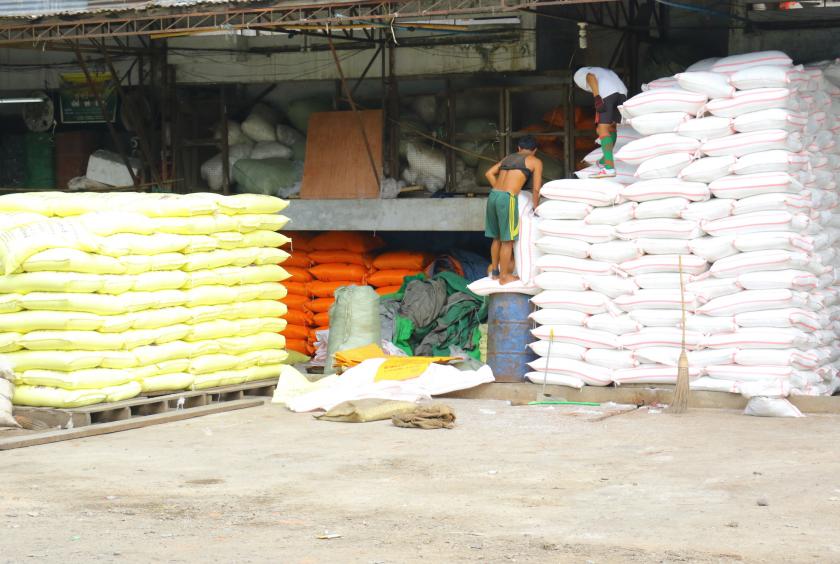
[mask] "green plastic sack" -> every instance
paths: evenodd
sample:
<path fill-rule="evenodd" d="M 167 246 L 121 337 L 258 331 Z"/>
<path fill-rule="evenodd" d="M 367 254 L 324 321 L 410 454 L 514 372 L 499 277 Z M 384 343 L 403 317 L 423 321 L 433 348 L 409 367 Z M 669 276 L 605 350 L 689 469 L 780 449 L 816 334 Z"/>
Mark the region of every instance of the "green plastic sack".
<path fill-rule="evenodd" d="M 379 343 L 381 339 L 381 327 L 379 315 L 379 296 L 370 286 L 349 286 L 340 288 L 335 291 L 335 302 L 329 311 L 330 325 L 328 344 L 328 356 L 324 374 L 334 374 L 334 356 L 336 352 L 348 350 L 375 343 Z"/>
<path fill-rule="evenodd" d="M 308 124 L 311 114 L 321 112 L 333 111 L 333 107 L 331 102 L 324 98 L 306 98 L 291 102 L 288 107 L 286 112 L 289 120 L 294 127 L 299 131 L 305 134 L 308 129 Z"/>
<path fill-rule="evenodd" d="M 233 178 L 237 182 L 240 192 L 269 195 L 275 195 L 279 189 L 288 188 L 300 181 L 302 177 L 302 167 L 291 160 L 278 158 L 268 159 L 238 159 L 233 168 Z"/>
<path fill-rule="evenodd" d="M 28 132 L 25 136 L 25 187 L 32 189 L 54 189 L 56 181 L 55 176 L 54 139 L 50 133 L 40 133 Z"/>

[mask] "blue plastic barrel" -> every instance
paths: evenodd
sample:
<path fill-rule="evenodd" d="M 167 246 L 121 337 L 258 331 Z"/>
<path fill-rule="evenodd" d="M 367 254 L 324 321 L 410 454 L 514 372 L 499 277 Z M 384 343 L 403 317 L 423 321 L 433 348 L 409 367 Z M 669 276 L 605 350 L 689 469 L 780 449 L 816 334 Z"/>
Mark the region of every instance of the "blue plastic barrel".
<path fill-rule="evenodd" d="M 498 293 L 489 295 L 487 355 L 487 363 L 491 368 L 496 380 L 500 382 L 520 382 L 525 380 L 524 375 L 532 369 L 526 364 L 537 358 L 527 345 L 534 340 L 530 332 L 531 323 L 528 317 L 530 310 L 530 296 L 516 293 Z"/>

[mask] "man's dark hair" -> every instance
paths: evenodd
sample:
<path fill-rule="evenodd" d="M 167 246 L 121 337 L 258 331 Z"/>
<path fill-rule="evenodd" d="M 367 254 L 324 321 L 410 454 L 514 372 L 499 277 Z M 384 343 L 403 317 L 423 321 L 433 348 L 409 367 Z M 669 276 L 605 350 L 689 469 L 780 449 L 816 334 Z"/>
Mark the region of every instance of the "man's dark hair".
<path fill-rule="evenodd" d="M 526 135 L 518 140 L 517 145 L 519 149 L 530 150 L 535 150 L 537 147 L 537 143 L 535 137 L 531 135 Z"/>

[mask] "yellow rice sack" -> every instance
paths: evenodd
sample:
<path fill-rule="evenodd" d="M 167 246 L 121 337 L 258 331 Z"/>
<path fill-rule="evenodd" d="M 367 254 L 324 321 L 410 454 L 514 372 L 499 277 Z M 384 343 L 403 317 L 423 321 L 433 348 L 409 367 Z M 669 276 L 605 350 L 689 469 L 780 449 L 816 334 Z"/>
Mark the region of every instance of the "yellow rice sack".
<path fill-rule="evenodd" d="M 190 318 L 187 323 L 193 325 L 213 321 L 220 319 L 234 319 L 237 317 L 236 308 L 236 304 L 224 304 L 226 305 L 200 306 L 187 308 L 190 313 Z"/>
<path fill-rule="evenodd" d="M 130 233 L 121 233 L 99 238 L 98 243 L 99 253 L 113 257 L 119 257 L 127 255 L 155 255 L 174 252 L 181 252 L 189 246 L 192 240 L 190 236 L 172 234 L 156 233 L 149 235 L 141 235 Z"/>
<path fill-rule="evenodd" d="M 274 214 L 284 210 L 288 207 L 289 202 L 273 196 L 256 194 L 238 194 L 221 198 L 217 201 L 219 212 L 230 214 Z"/>
<path fill-rule="evenodd" d="M 134 348 L 131 352 L 137 359 L 138 365 L 143 366 L 154 365 L 178 359 L 188 359 L 193 349 L 190 345 L 182 341 L 173 341 L 159 345 L 147 345 Z"/>
<path fill-rule="evenodd" d="M 178 391 L 190 388 L 194 381 L 194 376 L 187 373 L 181 372 L 179 373 L 170 373 L 154 376 L 144 378 L 140 381 L 142 392 Z"/>
<path fill-rule="evenodd" d="M 103 358 L 102 354 L 96 351 L 67 351 L 60 354 L 48 351 L 19 351 L 6 354 L 2 357 L 16 374 L 27 370 L 40 369 L 62 371 L 73 371 L 99 367 Z"/>
<path fill-rule="evenodd" d="M 221 349 L 219 343 L 215 340 L 204 340 L 185 343 L 189 348 L 189 358 L 196 358 L 202 356 L 219 354 Z"/>
<path fill-rule="evenodd" d="M 68 273 L 108 274 L 122 274 L 126 273 L 126 268 L 118 259 L 103 255 L 85 252 L 77 249 L 63 248 L 53 248 L 36 253 L 21 263 L 21 269 L 25 272 L 39 272 L 50 271 Z"/>
<path fill-rule="evenodd" d="M 237 301 L 244 302 L 255 300 L 279 300 L 285 298 L 287 294 L 287 290 L 282 284 L 273 282 L 266 282 L 257 284 L 245 284 L 234 287 L 237 291 Z"/>
<path fill-rule="evenodd" d="M 189 334 L 192 326 L 184 324 L 175 325 L 153 329 L 133 329 L 120 334 L 124 341 L 124 345 L 127 350 L 132 350 L 136 348 L 153 344 L 160 345 L 175 341 L 179 341 Z"/>
<path fill-rule="evenodd" d="M 103 279 L 97 275 L 89 274 L 78 274 L 68 278 L 66 274 L 47 272 L 10 274 L 5 276 L 0 276 L 0 293 L 4 294 L 13 293 L 50 292 L 91 293 L 100 291 L 103 285 Z"/>
<path fill-rule="evenodd" d="M 33 351 L 88 351 L 119 350 L 124 347 L 125 341 L 122 333 L 102 333 L 95 331 L 34 331 L 20 336 L 18 342 L 23 348 Z"/>
<path fill-rule="evenodd" d="M 158 218 L 147 220 L 156 232 L 169 233 L 187 235 L 208 235 L 214 233 L 228 231 L 240 231 L 238 222 L 233 219 L 236 216 L 231 216 L 219 214 L 199 216 L 185 218 Z"/>
<path fill-rule="evenodd" d="M 254 264 L 259 265 L 276 265 L 285 262 L 291 255 L 282 249 L 274 248 L 257 248 L 257 255 Z"/>
<path fill-rule="evenodd" d="M 196 375 L 194 377 L 191 389 L 196 390 L 218 387 L 220 385 L 221 379 L 225 374 L 232 372 L 238 373 L 238 371 L 219 371 L 211 373 Z"/>
<path fill-rule="evenodd" d="M 107 394 L 100 390 L 67 390 L 49 387 L 21 385 L 14 388 L 13 405 L 40 407 L 65 408 L 81 407 L 103 402 L 107 399 Z"/>
<path fill-rule="evenodd" d="M 278 379 L 284 367 L 282 364 L 268 364 L 270 365 L 256 366 L 247 370 L 246 382 L 271 379 Z"/>
<path fill-rule="evenodd" d="M 281 349 L 285 348 L 285 338 L 280 334 L 268 332 L 262 332 L 247 336 L 227 337 L 218 339 L 222 354 L 229 354 L 240 355 L 248 352 L 265 349 Z"/>
<path fill-rule="evenodd" d="M 26 225 L 47 219 L 47 216 L 38 213 L 28 212 L 0 212 L 0 230 L 6 230 L 21 226 Z"/>
<path fill-rule="evenodd" d="M 189 275 L 185 272 L 178 270 L 162 271 L 146 272 L 135 275 L 131 289 L 134 291 L 154 291 L 183 288 L 187 283 L 189 279 Z"/>
<path fill-rule="evenodd" d="M 257 230 L 280 231 L 290 221 L 288 217 L 277 214 L 239 214 L 241 215 L 230 216 L 236 226 L 233 230 L 245 233 Z"/>
<path fill-rule="evenodd" d="M 131 329 L 156 329 L 169 326 L 191 322 L 193 316 L 191 308 L 180 306 L 135 312 L 126 315 L 131 321 Z"/>
<path fill-rule="evenodd" d="M 99 316 L 102 321 L 100 326 L 97 330 L 102 333 L 124 333 L 132 328 L 133 322 L 132 314 L 119 314 L 121 315 Z"/>
<path fill-rule="evenodd" d="M 286 305 L 276 300 L 254 300 L 234 304 L 232 308 L 235 318 L 281 317 L 287 315 L 288 309 Z"/>
<path fill-rule="evenodd" d="M 220 232 L 212 234 L 211 237 L 216 240 L 216 244 L 218 249 L 228 250 L 248 246 L 243 244 L 244 238 L 244 234 L 237 231 L 228 231 L 226 232 Z"/>
<path fill-rule="evenodd" d="M 218 203 L 225 198 L 216 194 L 208 193 L 176 194 L 158 193 L 142 193 L 132 204 L 132 209 L 149 217 L 187 217 L 212 214 L 219 209 Z"/>
<path fill-rule="evenodd" d="M 249 366 L 261 366 L 273 364 L 281 364 L 287 359 L 287 354 L 284 350 L 270 349 L 252 351 L 239 356 L 245 364 Z"/>
<path fill-rule="evenodd" d="M 43 221 L 17 227 L 0 232 L 0 262 L 3 274 L 12 274 L 20 268 L 23 262 L 35 254 L 50 248 L 72 248 L 91 252 L 97 250 L 95 238 L 90 232 L 77 222 L 70 220 L 47 219 Z"/>
<path fill-rule="evenodd" d="M 123 275 L 91 275 L 97 276 L 100 281 L 101 286 L 98 292 L 103 294 L 116 295 L 122 294 L 133 290 L 136 280 L 136 275 L 125 274 Z M 72 277 L 75 278 L 80 275 L 77 274 Z M 65 290 L 68 292 L 71 290 Z"/>
<path fill-rule="evenodd" d="M 243 363 L 244 359 L 234 355 L 218 354 L 210 354 L 197 357 L 192 359 L 188 371 L 191 374 L 196 375 L 207 374 L 224 370 L 230 370 L 239 368 Z"/>
<path fill-rule="evenodd" d="M 137 368 L 141 363 L 133 351 L 119 350 L 120 351 L 113 350 L 115 351 L 100 351 L 101 357 L 100 367 L 104 368 L 121 369 Z"/>
<path fill-rule="evenodd" d="M 287 324 L 284 319 L 277 317 L 271 317 L 267 318 L 245 318 L 237 320 L 239 327 L 239 331 L 238 336 L 246 336 L 264 332 L 272 332 L 279 333 L 285 329 Z"/>
<path fill-rule="evenodd" d="M 95 368 L 67 372 L 35 369 L 25 371 L 16 375 L 15 383 L 19 385 L 44 386 L 71 390 L 80 389 L 98 389 L 113 386 L 118 386 L 134 380 L 134 375 L 132 371 L 128 370 Z"/>
<path fill-rule="evenodd" d="M 29 310 L 45 310 L 92 313 L 102 315 L 114 315 L 156 307 L 158 292 L 128 292 L 117 296 L 98 294 L 82 294 L 50 292 L 34 292 L 17 297 L 17 302 L 21 308 Z M 2 312 L 2 304 L 0 304 L 0 312 Z"/>
<path fill-rule="evenodd" d="M 134 381 L 122 385 L 102 388 L 101 391 L 106 394 L 105 402 L 116 402 L 130 399 L 139 395 L 142 390 L 141 383 Z"/>
<path fill-rule="evenodd" d="M 237 322 L 220 319 L 216 320 L 202 323 L 198 323 L 190 326 L 190 332 L 184 337 L 184 341 L 189 342 L 219 339 L 225 337 L 238 336 L 239 326 Z"/>
<path fill-rule="evenodd" d="M 36 213 L 44 216 L 48 216 L 52 215 L 49 201 L 47 198 L 50 194 L 59 194 L 56 192 L 29 192 L 27 193 L 19 193 L 7 194 L 0 196 L 0 212 L 9 213 Z"/>
<path fill-rule="evenodd" d="M 270 282 L 281 282 L 291 277 L 290 275 L 283 267 L 276 265 L 264 265 L 260 266 L 253 266 L 243 269 L 240 274 L 241 284 L 252 284 Z"/>
<path fill-rule="evenodd" d="M 21 350 L 23 348 L 20 342 L 22 334 L 18 332 L 5 332 L 0 334 L 0 353 L 7 353 Z"/>
<path fill-rule="evenodd" d="M 221 267 L 221 268 L 210 270 L 200 270 L 187 273 L 188 277 L 187 281 L 183 287 L 184 289 L 188 289 L 200 286 L 218 285 L 229 286 L 240 285 L 243 269 L 235 267 Z"/>
<path fill-rule="evenodd" d="M 221 248 L 219 240 L 215 236 L 216 234 L 211 235 L 194 235 L 182 236 L 188 238 L 190 243 L 181 251 L 185 254 L 189 254 L 197 252 L 207 252 Z"/>
<path fill-rule="evenodd" d="M 186 295 L 185 305 L 189 307 L 194 307 L 208 305 L 216 305 L 233 303 L 237 301 L 238 291 L 233 287 L 215 285 L 210 286 L 201 286 L 189 289 L 182 292 Z"/>
<path fill-rule="evenodd" d="M 293 241 L 288 237 L 275 231 L 265 230 L 256 230 L 242 234 L 242 242 L 240 246 L 249 247 L 260 247 L 264 248 L 268 247 L 275 248 L 280 248 Z"/>
<path fill-rule="evenodd" d="M 152 271 L 159 271 L 180 270 L 187 262 L 187 256 L 182 253 L 165 253 L 157 255 L 129 255 L 123 256 L 118 259 L 125 269 L 125 273 L 130 274 L 139 274 Z"/>
<path fill-rule="evenodd" d="M 27 333 L 32 331 L 45 330 L 61 331 L 65 330 L 96 331 L 102 326 L 104 317 L 93 314 L 78 312 L 48 311 L 23 311 L 12 313 L 0 314 L 0 332 L 16 331 L 20 333 Z"/>

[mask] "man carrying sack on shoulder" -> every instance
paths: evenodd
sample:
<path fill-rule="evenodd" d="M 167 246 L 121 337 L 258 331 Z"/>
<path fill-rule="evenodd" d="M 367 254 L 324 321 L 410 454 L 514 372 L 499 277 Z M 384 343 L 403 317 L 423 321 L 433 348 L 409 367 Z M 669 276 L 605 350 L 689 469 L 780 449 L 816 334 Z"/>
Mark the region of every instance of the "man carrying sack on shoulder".
<path fill-rule="evenodd" d="M 613 152 L 617 137 L 616 125 L 622 120 L 618 108 L 627 99 L 627 88 L 615 72 L 608 69 L 597 67 L 582 67 L 575 72 L 574 81 L 577 86 L 593 95 L 594 99 L 596 130 L 604 156 L 599 160 L 600 171 L 589 178 L 610 178 L 616 176 Z"/>

